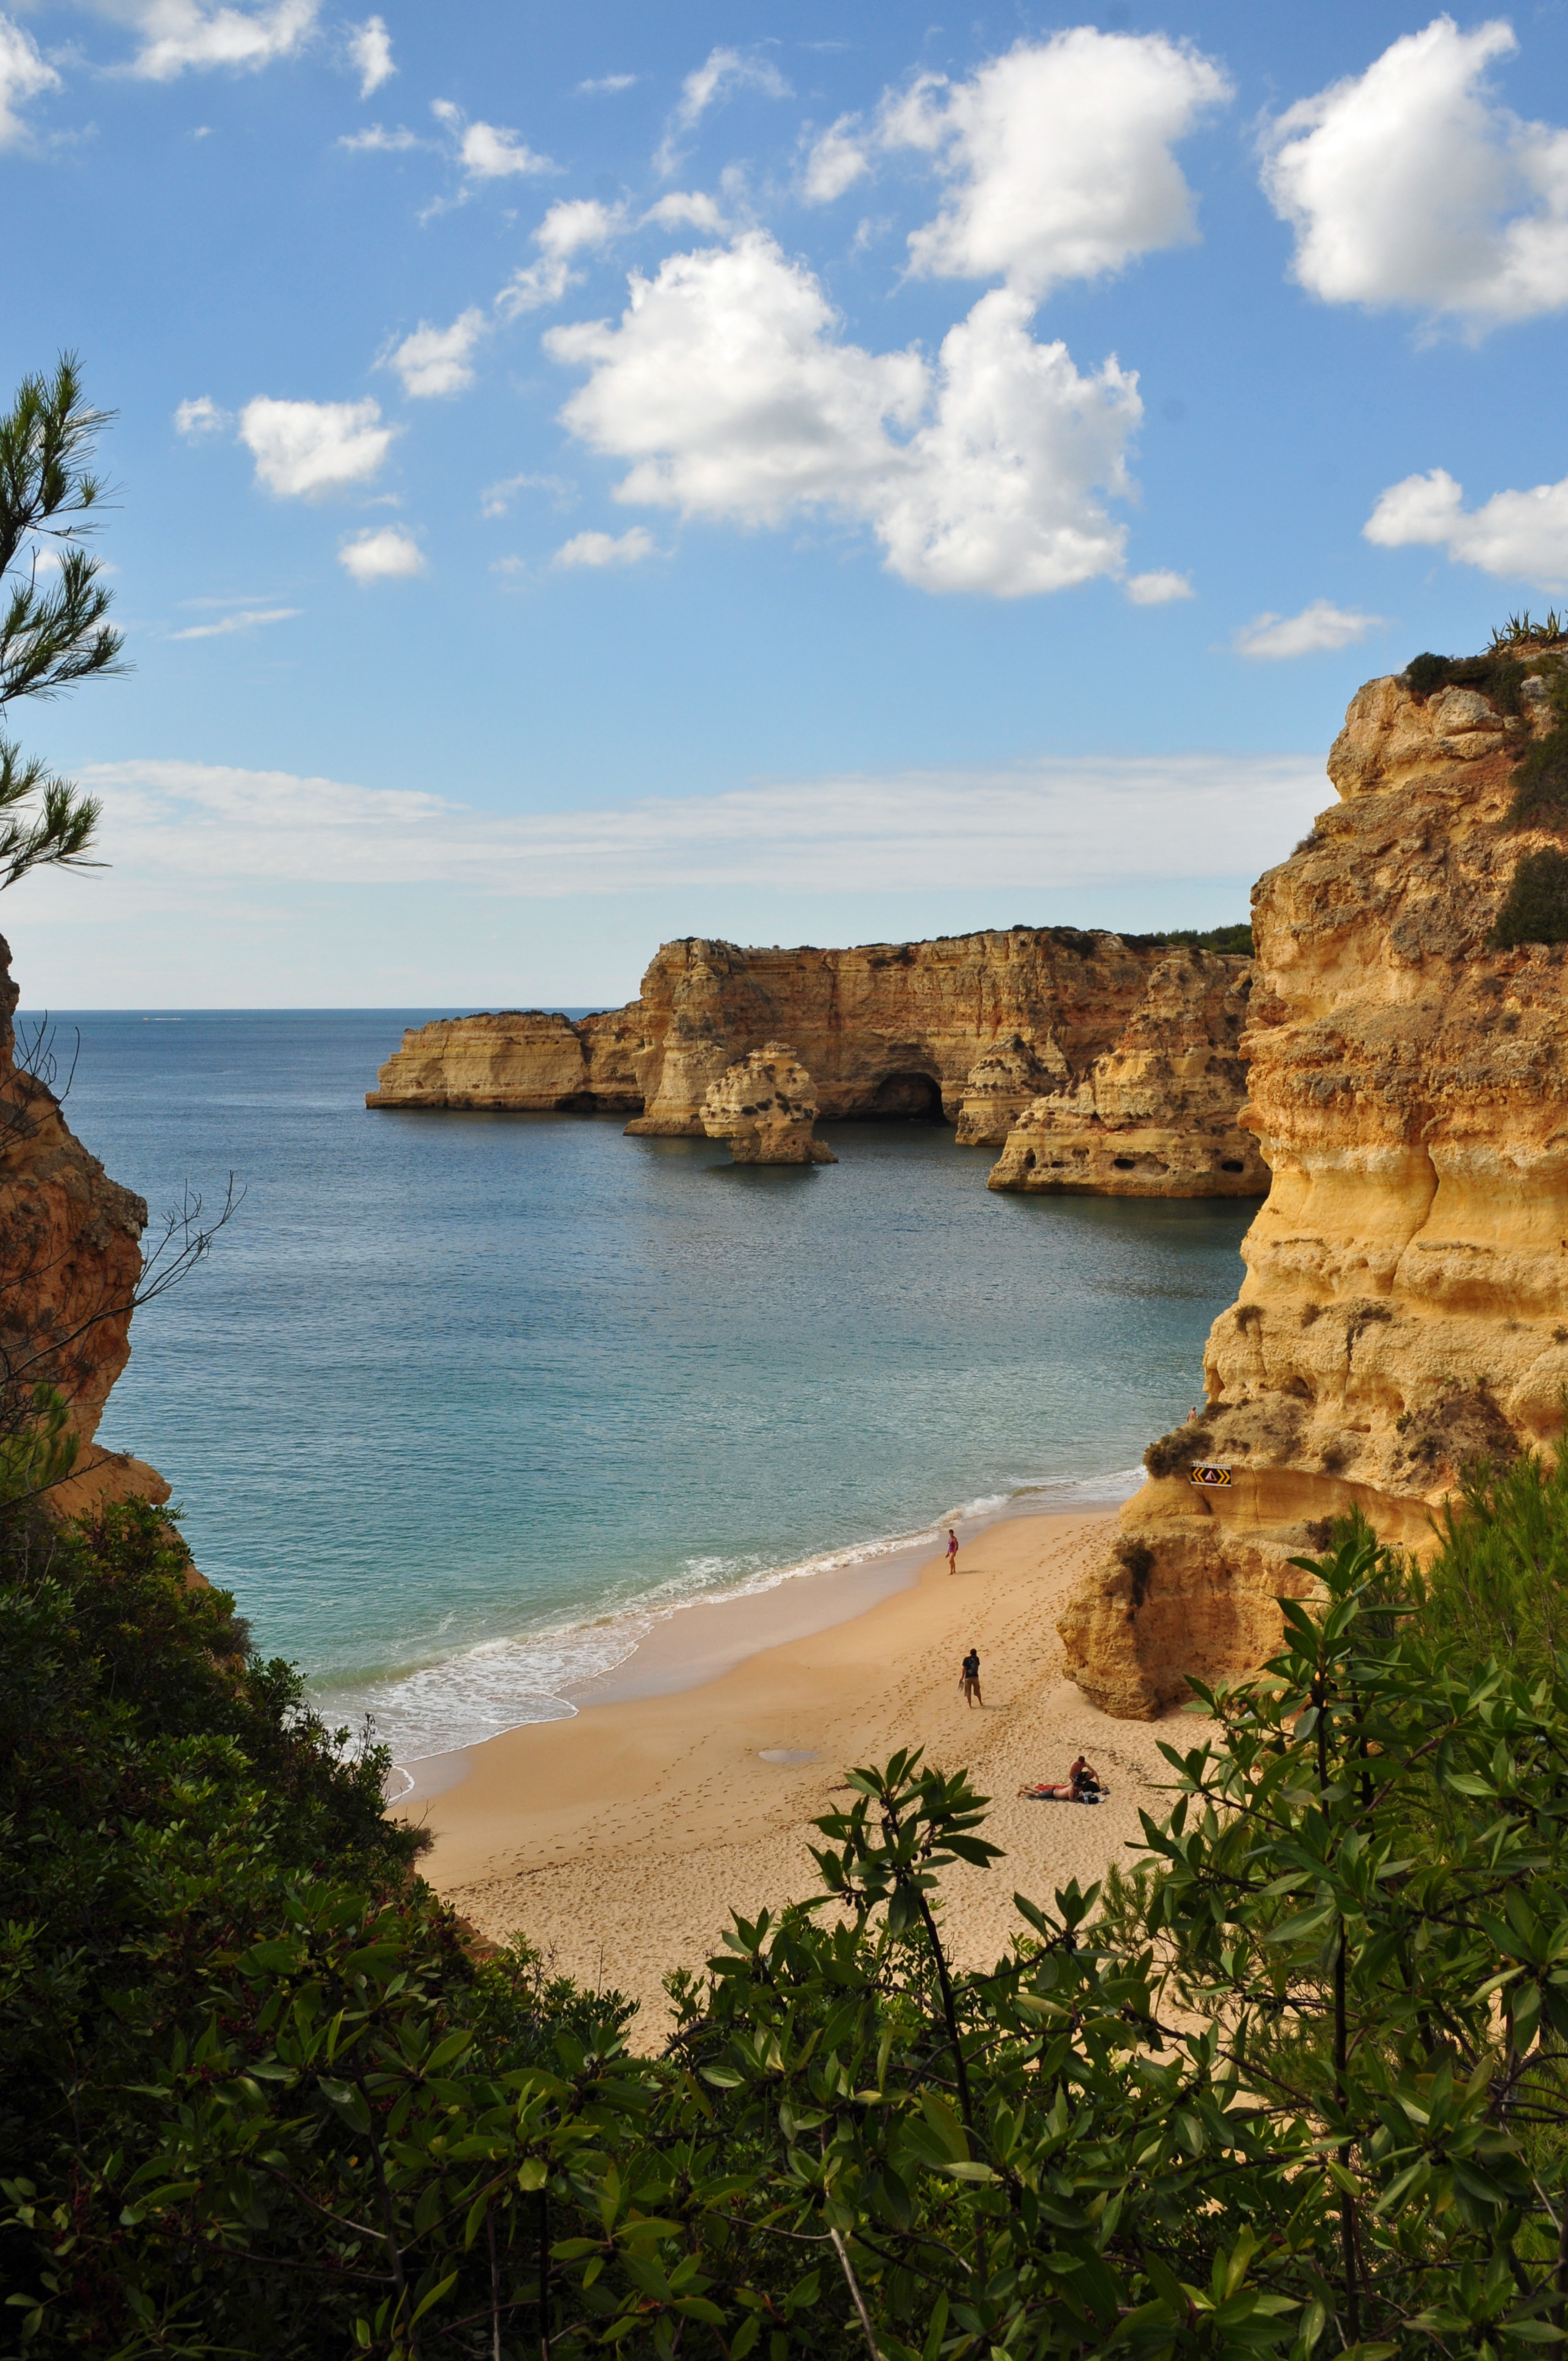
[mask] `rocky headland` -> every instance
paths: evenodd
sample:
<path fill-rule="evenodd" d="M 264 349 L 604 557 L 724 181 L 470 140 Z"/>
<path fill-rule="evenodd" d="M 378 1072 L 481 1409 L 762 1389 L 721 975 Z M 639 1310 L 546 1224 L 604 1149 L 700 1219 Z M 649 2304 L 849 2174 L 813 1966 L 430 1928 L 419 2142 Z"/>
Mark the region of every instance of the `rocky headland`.
<path fill-rule="evenodd" d="M 57 1097 L 41 1075 L 16 1062 L 14 1017 L 19 992 L 11 975 L 9 949 L 0 939 L 0 1376 L 12 1413 L 25 1416 L 36 1388 L 47 1385 L 61 1398 L 79 1449 L 74 1469 L 47 1498 L 51 1513 L 72 1514 L 125 1498 L 167 1501 L 170 1488 L 153 1467 L 96 1444 L 95 1436 L 108 1395 L 130 1356 L 129 1328 L 142 1268 L 140 1243 L 148 1215 L 146 1202 L 113 1180 L 69 1129 Z"/>
<path fill-rule="evenodd" d="M 1359 691 L 1328 761 L 1339 801 L 1253 895 L 1256 968 L 1240 1052 L 1249 1061 L 1250 1096 L 1240 1119 L 1272 1170 L 1271 1189 L 1243 1245 L 1246 1279 L 1208 1339 L 1203 1418 L 1150 1446 L 1147 1484 L 1124 1510 L 1116 1548 L 1084 1580 L 1059 1623 L 1070 1673 L 1090 1700 L 1122 1717 L 1154 1716 L 1185 1695 L 1188 1672 L 1212 1682 L 1252 1669 L 1277 1642 L 1277 1593 L 1299 1593 L 1309 1580 L 1288 1561 L 1324 1542 L 1332 1519 L 1359 1507 L 1382 1537 L 1420 1550 L 1431 1540 L 1431 1516 L 1475 1457 L 1501 1463 L 1561 1433 L 1568 1374 L 1568 650 L 1553 645 L 1455 663 L 1430 656 Z M 1230 1467 L 1229 1486 L 1203 1488 L 1190 1480 L 1195 1460 Z"/>
<path fill-rule="evenodd" d="M 1003 1147 L 1027 1109 L 1047 1093 L 1077 1091 L 1125 1037 L 1131 1057 L 1160 1021 L 1151 1004 L 1136 1045 L 1128 1032 L 1172 952 L 1165 940 L 1075 929 L 1018 928 L 912 943 L 768 950 L 691 938 L 663 945 L 645 974 L 639 998 L 623 1008 L 573 1020 L 555 1013 L 513 1012 L 442 1020 L 409 1031 L 366 1098 L 370 1108 L 598 1111 L 626 1115 L 630 1134 L 702 1137 L 707 1093 L 737 1061 L 786 1040 L 808 1073 L 821 1120 L 925 1120 L 952 1124 L 959 1145 Z M 1205 1051 L 1213 1071 L 1203 1099 L 1204 1147 L 1179 1157 L 1178 1186 L 1147 1193 L 1234 1193 L 1234 1178 L 1210 1150 L 1224 1054 L 1217 1034 Z M 1234 981 L 1246 972 L 1245 960 L 1221 958 L 1218 969 Z M 1231 1116 L 1242 1100 L 1240 1071 L 1231 1055 Z M 1190 1059 L 1195 1041 L 1185 1037 L 1175 1060 Z M 1205 1171 L 1217 1176 L 1211 1191 L 1197 1185 Z M 1151 1066 L 1145 1099 L 1157 1096 Z"/>
<path fill-rule="evenodd" d="M 1240 1049 L 1251 985 L 1251 961 L 1200 950 L 1177 949 L 1154 967 L 1142 997 L 1117 1041 L 1076 1081 L 1065 1074 L 1054 1090 L 1032 1102 L 1014 1125 L 988 1181 L 992 1190 L 1023 1193 L 1091 1193 L 1158 1197 L 1245 1196 L 1265 1194 L 1270 1179 L 1255 1137 L 1239 1127 L 1246 1078 Z"/>

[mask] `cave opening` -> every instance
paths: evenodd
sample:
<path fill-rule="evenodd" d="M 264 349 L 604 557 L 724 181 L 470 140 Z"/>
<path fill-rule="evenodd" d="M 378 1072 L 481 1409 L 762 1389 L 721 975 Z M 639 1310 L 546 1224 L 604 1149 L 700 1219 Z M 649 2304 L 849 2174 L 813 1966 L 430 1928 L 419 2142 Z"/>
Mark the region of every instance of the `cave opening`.
<path fill-rule="evenodd" d="M 941 1124 L 945 1119 L 939 1085 L 929 1074 L 915 1071 L 897 1071 L 883 1077 L 860 1117 L 863 1120 Z"/>

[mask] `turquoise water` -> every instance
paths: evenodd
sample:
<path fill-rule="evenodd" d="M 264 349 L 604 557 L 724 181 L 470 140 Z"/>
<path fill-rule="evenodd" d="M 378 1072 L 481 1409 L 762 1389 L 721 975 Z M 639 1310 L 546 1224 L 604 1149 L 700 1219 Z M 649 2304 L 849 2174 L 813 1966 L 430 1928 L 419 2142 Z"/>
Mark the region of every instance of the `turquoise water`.
<path fill-rule="evenodd" d="M 170 1477 L 199 1565 L 236 1593 L 263 1650 L 296 1658 L 337 1711 L 367 1705 L 405 1757 L 560 1711 L 559 1690 L 622 1657 L 652 1612 L 911 1533 L 1033 1485 L 1082 1485 L 1116 1498 L 1146 1444 L 1197 1399 L 1205 1331 L 1235 1290 L 1250 1205 L 1002 1198 L 985 1190 L 990 1151 L 959 1151 L 942 1126 L 832 1126 L 836 1168 L 738 1170 L 709 1143 L 625 1139 L 610 1118 L 367 1113 L 362 1094 L 416 1011 L 61 1018 L 60 1045 L 82 1039 L 67 1114 L 83 1140 L 158 1213 L 191 1185 L 216 1200 L 232 1170 L 247 1191 L 241 1211 L 186 1285 L 138 1314 L 131 1365 L 111 1400 L 102 1438 L 149 1459 Z"/>

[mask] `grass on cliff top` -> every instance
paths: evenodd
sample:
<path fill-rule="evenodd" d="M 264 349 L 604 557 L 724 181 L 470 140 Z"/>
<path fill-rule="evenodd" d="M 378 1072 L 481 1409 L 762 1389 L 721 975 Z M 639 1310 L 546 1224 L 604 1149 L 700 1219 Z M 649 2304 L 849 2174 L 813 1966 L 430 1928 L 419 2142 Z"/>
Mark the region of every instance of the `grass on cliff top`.
<path fill-rule="evenodd" d="M 1251 957 L 1255 953 L 1251 923 L 1242 922 L 1203 929 L 1179 928 L 1151 934 L 1124 934 L 1121 939 L 1130 949 L 1142 950 L 1168 946 Z"/>

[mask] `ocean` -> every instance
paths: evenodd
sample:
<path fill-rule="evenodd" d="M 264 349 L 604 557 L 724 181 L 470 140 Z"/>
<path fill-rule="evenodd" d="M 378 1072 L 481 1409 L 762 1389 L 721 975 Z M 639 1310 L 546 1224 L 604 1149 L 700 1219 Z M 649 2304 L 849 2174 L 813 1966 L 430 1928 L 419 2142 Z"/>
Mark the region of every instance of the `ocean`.
<path fill-rule="evenodd" d="M 296 1660 L 331 1717 L 373 1719 L 404 1762 L 572 1709 L 561 1694 L 624 1659 L 652 1621 L 685 1604 L 863 1559 L 1032 1491 L 1044 1504 L 1115 1500 L 1131 1488 L 1142 1446 L 1201 1399 L 1201 1348 L 1211 1320 L 1234 1294 L 1251 1203 L 1006 1198 L 985 1189 L 992 1150 L 959 1150 L 945 1126 L 839 1125 L 825 1131 L 840 1161 L 820 1170 L 737 1169 L 709 1142 L 625 1139 L 615 1118 L 367 1112 L 362 1096 L 407 1025 L 446 1011 L 56 1015 L 58 1057 L 74 1071 L 66 1112 L 80 1137 L 159 1215 L 195 1191 L 212 1209 L 234 1175 L 241 1205 L 187 1282 L 137 1314 L 131 1363 L 110 1400 L 101 1440 L 152 1461 L 170 1480 L 198 1565 L 235 1595 L 264 1653 Z"/>

